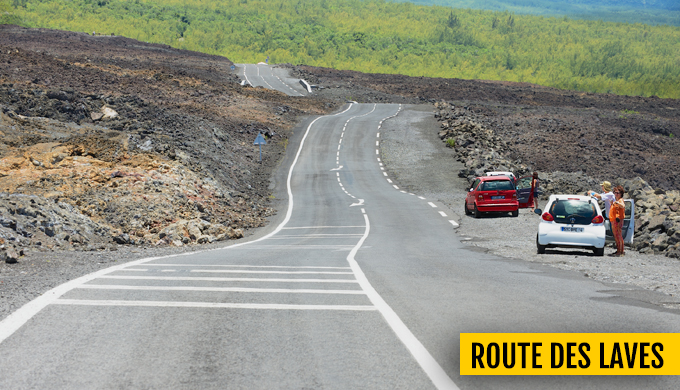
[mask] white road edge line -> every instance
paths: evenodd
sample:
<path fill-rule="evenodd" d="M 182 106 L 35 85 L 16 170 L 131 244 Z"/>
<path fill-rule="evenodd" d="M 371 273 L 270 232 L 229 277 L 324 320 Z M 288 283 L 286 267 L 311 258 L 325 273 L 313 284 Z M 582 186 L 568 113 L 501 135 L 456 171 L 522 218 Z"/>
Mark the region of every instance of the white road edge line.
<path fill-rule="evenodd" d="M 406 347 L 411 353 L 417 362 L 432 381 L 435 386 L 440 390 L 445 389 L 458 390 L 457 386 L 428 351 L 403 322 L 372 286 L 355 259 L 355 255 L 361 247 L 368 236 L 370 231 L 370 223 L 368 215 L 364 214 L 364 218 L 366 225 L 364 234 L 357 244 L 350 252 L 347 259 L 352 269 L 359 284 L 366 294 L 371 302 L 383 316 L 388 324 Z"/>
<path fill-rule="evenodd" d="M 182 256 L 187 254 L 176 254 L 174 255 L 146 258 L 118 265 L 95 272 L 70 281 L 54 288 L 24 305 L 0 322 L 0 344 L 9 337 L 39 312 L 47 306 L 57 301 L 60 297 L 76 287 L 109 273 L 129 267 L 149 262 L 155 260 Z M 294 200 L 291 187 L 292 173 L 298 161 L 306 139 L 308 137 L 311 127 L 319 120 L 325 117 L 337 116 L 349 111 L 355 103 L 351 103 L 344 111 L 335 114 L 326 116 L 320 116 L 314 119 L 308 126 L 303 136 L 296 154 L 288 173 L 286 185 L 289 200 L 286 215 L 281 224 L 270 233 L 257 239 L 232 245 L 228 247 L 215 249 L 198 251 L 189 253 L 191 254 L 228 249 L 252 244 L 269 238 L 276 234 L 290 221 L 294 205 Z"/>

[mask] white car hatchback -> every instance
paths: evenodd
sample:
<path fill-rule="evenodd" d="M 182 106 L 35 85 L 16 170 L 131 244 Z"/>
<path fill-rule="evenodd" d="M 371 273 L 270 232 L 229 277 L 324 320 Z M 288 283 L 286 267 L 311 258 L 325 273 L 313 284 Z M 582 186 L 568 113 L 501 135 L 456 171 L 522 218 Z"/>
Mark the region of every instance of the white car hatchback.
<path fill-rule="evenodd" d="M 603 256 L 605 244 L 605 229 L 604 218 L 598 204 L 597 200 L 588 196 L 576 195 L 550 195 L 545 210 L 541 215 L 536 241 L 538 254 L 545 253 L 546 248 L 564 247 L 569 248 L 583 248 L 592 250 L 598 256 Z"/>

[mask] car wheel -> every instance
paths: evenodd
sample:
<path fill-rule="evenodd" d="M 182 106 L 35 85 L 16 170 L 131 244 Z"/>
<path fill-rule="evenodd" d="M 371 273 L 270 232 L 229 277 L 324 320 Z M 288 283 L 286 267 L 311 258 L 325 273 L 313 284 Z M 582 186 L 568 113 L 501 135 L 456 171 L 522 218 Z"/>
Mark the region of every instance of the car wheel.
<path fill-rule="evenodd" d="M 537 253 L 540 254 L 544 254 L 546 249 L 546 246 L 544 245 L 540 245 L 538 240 L 538 236 L 537 234 L 536 239 Z"/>
<path fill-rule="evenodd" d="M 470 215 L 471 213 L 468 208 L 467 206 L 467 202 L 464 202 L 464 207 L 465 215 Z"/>
<path fill-rule="evenodd" d="M 482 214 L 478 209 L 475 203 L 474 208 L 474 216 L 475 218 L 479 218 L 483 215 Z"/>
<path fill-rule="evenodd" d="M 513 211 L 511 213 L 512 218 L 513 217 L 518 217 L 519 213 L 519 211 L 517 210 Z"/>
<path fill-rule="evenodd" d="M 602 248 L 594 248 L 593 251 L 596 256 L 604 256 L 604 247 Z"/>

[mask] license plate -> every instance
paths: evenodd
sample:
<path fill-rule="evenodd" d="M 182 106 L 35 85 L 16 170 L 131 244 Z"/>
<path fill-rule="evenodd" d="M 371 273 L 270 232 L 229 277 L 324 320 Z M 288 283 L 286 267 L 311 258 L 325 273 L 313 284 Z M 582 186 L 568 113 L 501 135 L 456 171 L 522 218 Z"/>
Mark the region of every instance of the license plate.
<path fill-rule="evenodd" d="M 505 199 L 505 196 L 492 196 L 491 199 L 494 200 Z"/>
<path fill-rule="evenodd" d="M 583 232 L 584 230 L 584 228 L 578 227 L 561 227 L 561 231 L 568 232 Z"/>

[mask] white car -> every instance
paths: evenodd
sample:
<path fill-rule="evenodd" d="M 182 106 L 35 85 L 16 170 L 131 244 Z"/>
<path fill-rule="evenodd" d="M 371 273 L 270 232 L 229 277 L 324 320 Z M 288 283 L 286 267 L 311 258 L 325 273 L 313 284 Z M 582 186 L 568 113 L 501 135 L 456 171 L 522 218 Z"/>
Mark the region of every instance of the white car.
<path fill-rule="evenodd" d="M 576 195 L 550 195 L 545 210 L 541 215 L 536 241 L 538 254 L 545 253 L 546 248 L 564 247 L 571 248 L 583 248 L 592 250 L 598 256 L 604 256 L 605 238 L 605 221 L 597 200 L 588 196 Z"/>

